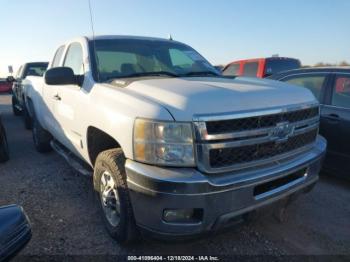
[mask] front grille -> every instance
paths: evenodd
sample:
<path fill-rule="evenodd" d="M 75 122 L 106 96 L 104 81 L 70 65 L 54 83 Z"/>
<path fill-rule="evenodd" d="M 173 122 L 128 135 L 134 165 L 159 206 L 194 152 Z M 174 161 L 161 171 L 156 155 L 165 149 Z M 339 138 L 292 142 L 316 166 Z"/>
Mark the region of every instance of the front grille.
<path fill-rule="evenodd" d="M 305 109 L 288 112 L 276 114 L 259 116 L 237 119 L 213 121 L 206 122 L 206 128 L 208 134 L 221 134 L 233 132 L 238 132 L 246 130 L 250 130 L 262 128 L 272 127 L 281 122 L 288 122 L 292 123 L 309 119 L 315 117 L 319 115 L 319 107 L 314 107 Z"/>
<path fill-rule="evenodd" d="M 310 131 L 291 137 L 284 143 L 268 142 L 264 143 L 245 146 L 228 148 L 211 149 L 209 153 L 210 164 L 211 168 L 220 168 L 234 165 L 238 164 L 247 163 L 255 161 L 263 160 L 279 155 L 295 150 L 310 144 L 314 142 L 317 136 L 318 131 L 319 130 L 315 129 Z"/>

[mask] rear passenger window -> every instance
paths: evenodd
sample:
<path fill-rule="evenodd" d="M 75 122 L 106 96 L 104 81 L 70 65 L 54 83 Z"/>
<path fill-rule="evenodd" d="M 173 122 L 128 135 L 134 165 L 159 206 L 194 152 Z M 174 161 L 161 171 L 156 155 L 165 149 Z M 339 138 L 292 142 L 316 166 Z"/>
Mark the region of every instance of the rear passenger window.
<path fill-rule="evenodd" d="M 223 72 L 223 75 L 230 76 L 237 76 L 239 73 L 240 68 L 240 64 L 232 64 L 226 68 Z"/>
<path fill-rule="evenodd" d="M 350 76 L 337 76 L 336 78 L 335 85 L 333 89 L 332 100 L 331 104 L 335 106 L 347 108 L 350 108 Z"/>
<path fill-rule="evenodd" d="M 310 90 L 319 101 L 321 97 L 321 95 L 322 87 L 326 77 L 325 75 L 298 75 L 300 76 L 295 76 L 291 77 L 286 80 L 282 80 L 288 83 L 304 87 Z"/>
<path fill-rule="evenodd" d="M 58 67 L 60 64 L 61 59 L 63 54 L 64 48 L 64 46 L 60 46 L 62 47 L 59 47 L 55 54 L 52 64 L 51 68 L 52 67 L 53 68 L 54 67 Z"/>
<path fill-rule="evenodd" d="M 257 77 L 258 67 L 258 62 L 249 62 L 244 65 L 243 75 L 246 76 Z"/>

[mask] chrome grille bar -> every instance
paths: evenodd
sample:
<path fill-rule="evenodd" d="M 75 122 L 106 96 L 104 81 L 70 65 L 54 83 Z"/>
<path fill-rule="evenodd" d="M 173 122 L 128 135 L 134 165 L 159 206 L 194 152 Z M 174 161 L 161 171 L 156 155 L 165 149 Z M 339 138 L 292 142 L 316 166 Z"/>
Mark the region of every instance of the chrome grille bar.
<path fill-rule="evenodd" d="M 234 114 L 229 114 L 231 118 L 222 115 L 216 116 L 196 116 L 194 119 L 194 124 L 196 136 L 197 161 L 199 169 L 207 173 L 213 173 L 224 172 L 252 167 L 260 165 L 273 164 L 280 160 L 295 157 L 308 150 L 312 147 L 313 143 L 311 143 L 296 149 L 279 155 L 275 155 L 266 159 L 260 159 L 245 163 L 234 164 L 222 167 L 215 167 L 211 166 L 210 155 L 210 151 L 231 148 L 238 148 L 253 145 L 263 145 L 270 143 L 281 143 L 281 146 L 290 139 L 313 130 L 318 131 L 319 121 L 320 117 L 317 103 L 312 103 L 281 109 L 271 109 L 254 112 L 246 112 Z M 305 109 L 318 109 L 318 115 L 310 118 L 285 124 L 290 132 L 286 138 L 281 141 L 274 134 L 276 128 L 280 123 L 276 123 L 276 125 L 264 128 L 252 129 L 241 131 L 213 134 L 208 134 L 206 127 L 206 121 L 212 121 L 236 119 L 241 119 L 242 116 L 247 118 L 256 116 L 267 117 L 271 114 L 276 115 L 276 111 L 282 114 L 292 112 L 292 114 Z"/>

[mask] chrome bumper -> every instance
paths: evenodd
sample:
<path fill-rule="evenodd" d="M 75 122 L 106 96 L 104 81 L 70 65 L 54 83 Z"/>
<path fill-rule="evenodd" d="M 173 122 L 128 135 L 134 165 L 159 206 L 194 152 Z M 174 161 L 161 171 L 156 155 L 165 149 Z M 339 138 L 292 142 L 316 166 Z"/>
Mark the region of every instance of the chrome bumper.
<path fill-rule="evenodd" d="M 135 218 L 137 225 L 150 231 L 163 235 L 184 236 L 197 234 L 215 229 L 223 224 L 228 220 L 268 204 L 297 192 L 302 191 L 316 183 L 321 166 L 326 150 L 326 140 L 319 135 L 313 148 L 309 151 L 292 160 L 263 168 L 241 172 L 237 171 L 217 174 L 204 174 L 193 168 L 171 168 L 152 166 L 128 160 L 126 164 L 126 169 L 128 185 Z M 203 210 L 203 218 L 197 223 L 169 223 L 162 220 L 164 209 L 172 209 L 195 208 Z M 258 195 L 254 195 L 254 189 L 260 185 L 292 174 L 303 169 L 307 170 L 306 175 L 300 178 Z"/>

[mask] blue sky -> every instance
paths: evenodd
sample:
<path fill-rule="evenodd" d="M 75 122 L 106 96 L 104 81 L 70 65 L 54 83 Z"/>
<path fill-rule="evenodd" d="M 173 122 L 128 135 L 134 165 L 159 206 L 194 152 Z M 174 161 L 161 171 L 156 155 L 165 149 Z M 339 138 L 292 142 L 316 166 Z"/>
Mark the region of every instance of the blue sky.
<path fill-rule="evenodd" d="M 350 20 L 349 16 L 350 6 L 349 0 L 194 0 L 91 0 L 96 34 L 121 34 L 166 37 L 170 32 L 174 39 L 188 44 L 197 50 L 213 64 L 224 64 L 237 59 L 269 56 L 275 54 L 299 58 L 305 64 L 314 64 L 320 61 L 334 63 L 344 60 L 350 61 L 350 37 L 349 30 Z M 0 0 L 1 11 L 0 20 L 0 75 L 6 75 L 7 64 L 13 64 L 15 68 L 21 63 L 28 61 L 43 60 L 50 60 L 57 46 L 68 39 L 80 35 L 91 35 L 88 0 Z"/>

